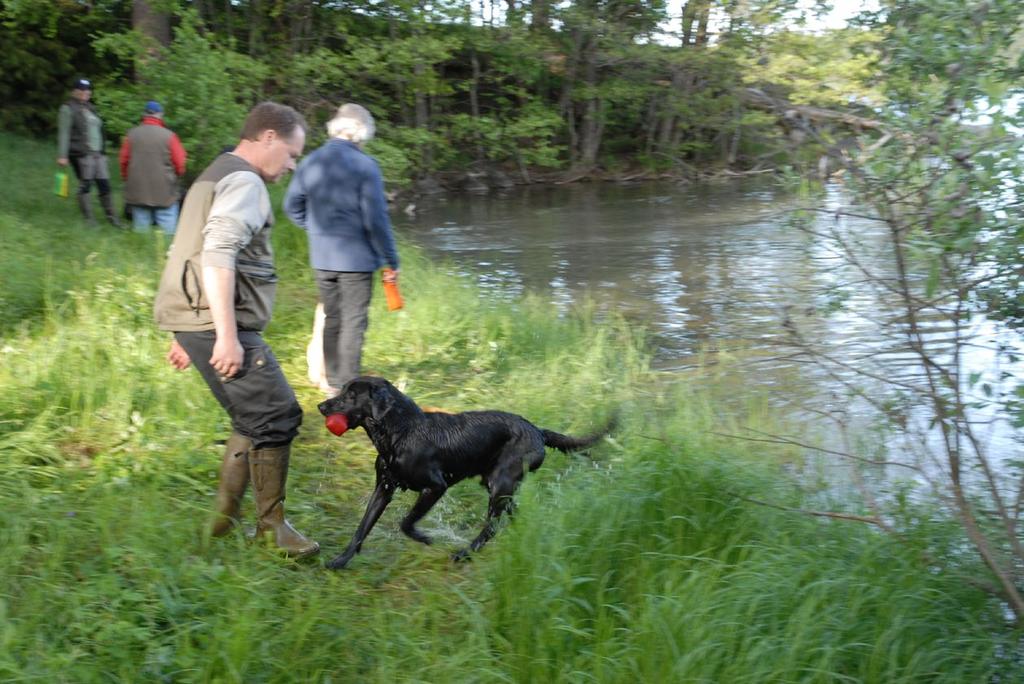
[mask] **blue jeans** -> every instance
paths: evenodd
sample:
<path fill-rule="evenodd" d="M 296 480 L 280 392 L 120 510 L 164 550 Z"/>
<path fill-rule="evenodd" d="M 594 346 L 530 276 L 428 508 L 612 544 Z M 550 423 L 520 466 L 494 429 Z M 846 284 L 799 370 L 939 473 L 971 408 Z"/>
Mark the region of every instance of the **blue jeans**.
<path fill-rule="evenodd" d="M 131 205 L 131 211 L 133 227 L 136 232 L 148 232 L 155 222 L 167 235 L 173 235 L 176 231 L 176 227 L 178 220 L 179 208 L 177 202 L 168 207 L 152 207 L 140 205 Z"/>

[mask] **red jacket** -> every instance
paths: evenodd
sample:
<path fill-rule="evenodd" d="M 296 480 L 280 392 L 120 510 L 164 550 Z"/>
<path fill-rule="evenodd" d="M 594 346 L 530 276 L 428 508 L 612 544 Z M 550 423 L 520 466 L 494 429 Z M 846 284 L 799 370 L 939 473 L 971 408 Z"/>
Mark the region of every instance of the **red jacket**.
<path fill-rule="evenodd" d="M 184 175 L 187 156 L 178 136 L 172 132 L 169 141 L 170 158 L 176 172 L 179 177 Z M 125 136 L 119 156 L 122 179 L 127 179 L 128 169 L 131 157 L 131 140 Z M 140 125 L 153 125 L 161 127 L 166 127 L 162 119 L 152 116 L 144 116 Z"/>
<path fill-rule="evenodd" d="M 165 127 L 161 117 L 144 116 L 140 125 L 133 128 L 124 137 L 119 156 L 122 177 L 125 181 L 123 190 L 126 204 L 159 207 L 165 207 L 177 202 L 179 197 L 179 178 L 185 173 L 186 153 L 177 135 Z"/>

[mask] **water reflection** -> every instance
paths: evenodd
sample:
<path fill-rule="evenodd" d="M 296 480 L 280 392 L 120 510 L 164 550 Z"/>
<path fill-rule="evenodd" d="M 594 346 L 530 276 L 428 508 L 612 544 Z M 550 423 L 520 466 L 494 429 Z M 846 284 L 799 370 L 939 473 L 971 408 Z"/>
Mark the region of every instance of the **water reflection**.
<path fill-rule="evenodd" d="M 670 367 L 684 362 L 698 345 L 709 340 L 757 341 L 774 335 L 766 326 L 770 321 L 778 333 L 779 310 L 793 291 L 792 267 L 803 258 L 803 238 L 780 221 L 785 204 L 771 185 L 689 187 L 658 183 L 637 185 L 582 185 L 525 189 L 499 196 L 450 197 L 422 207 L 417 216 L 399 223 L 398 230 L 429 251 L 448 256 L 476 278 L 478 285 L 496 297 L 516 298 L 526 291 L 546 292 L 559 307 L 568 308 L 585 296 L 591 296 L 601 308 L 618 310 L 647 325 L 653 334 L 658 364 Z"/>

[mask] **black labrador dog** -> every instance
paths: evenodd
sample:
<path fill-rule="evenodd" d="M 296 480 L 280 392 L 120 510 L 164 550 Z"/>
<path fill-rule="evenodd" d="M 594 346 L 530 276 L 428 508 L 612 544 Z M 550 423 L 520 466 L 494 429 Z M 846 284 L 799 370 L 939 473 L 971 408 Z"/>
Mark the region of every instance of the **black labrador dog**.
<path fill-rule="evenodd" d="M 487 522 L 468 548 L 454 554 L 454 560 L 464 560 L 477 551 L 495 534 L 498 521 L 503 512 L 511 512 L 512 497 L 527 469 L 532 472 L 543 464 L 546 446 L 567 452 L 583 449 L 596 443 L 613 428 L 613 421 L 601 431 L 585 437 L 575 438 L 537 427 L 518 415 L 497 411 L 473 411 L 461 413 L 426 412 L 384 378 L 361 376 L 347 383 L 338 396 L 318 404 L 319 411 L 331 422 L 338 418 L 346 428 L 363 427 L 379 453 L 375 461 L 376 485 L 355 535 L 344 552 L 329 561 L 327 568 L 341 569 L 360 551 L 363 542 L 391 500 L 396 488 L 415 490 L 420 495 L 400 524 L 402 532 L 417 541 L 430 545 L 431 539 L 416 528 L 416 523 L 429 511 L 451 486 L 466 478 L 478 476 L 490 495 Z"/>

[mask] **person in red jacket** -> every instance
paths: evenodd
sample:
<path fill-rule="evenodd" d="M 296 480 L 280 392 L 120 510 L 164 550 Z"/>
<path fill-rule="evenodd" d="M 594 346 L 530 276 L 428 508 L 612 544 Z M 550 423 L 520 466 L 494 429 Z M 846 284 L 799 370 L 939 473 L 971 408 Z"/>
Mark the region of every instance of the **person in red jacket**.
<path fill-rule="evenodd" d="M 186 153 L 177 135 L 164 126 L 162 105 L 155 101 L 148 101 L 145 106 L 141 124 L 128 131 L 122 143 L 120 154 L 121 175 L 124 180 L 124 199 L 130 210 L 134 231 L 148 231 L 155 222 L 168 235 L 174 234 L 177 224 L 180 192 L 179 179 L 184 175 L 186 164 Z"/>

